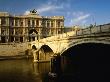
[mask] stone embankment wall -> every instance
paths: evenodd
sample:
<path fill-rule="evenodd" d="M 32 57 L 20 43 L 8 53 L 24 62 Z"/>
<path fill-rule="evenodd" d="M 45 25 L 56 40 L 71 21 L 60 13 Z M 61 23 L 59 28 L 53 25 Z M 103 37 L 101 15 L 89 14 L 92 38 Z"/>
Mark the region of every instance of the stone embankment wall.
<path fill-rule="evenodd" d="M 13 56 L 22 55 L 26 55 L 26 50 L 28 49 L 27 44 L 28 43 L 1 43 L 0 46 L 0 56 Z"/>

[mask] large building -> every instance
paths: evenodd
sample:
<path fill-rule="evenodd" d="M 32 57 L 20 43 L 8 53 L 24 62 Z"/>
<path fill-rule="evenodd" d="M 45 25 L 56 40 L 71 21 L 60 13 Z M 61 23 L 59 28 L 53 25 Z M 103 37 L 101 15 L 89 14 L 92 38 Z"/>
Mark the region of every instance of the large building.
<path fill-rule="evenodd" d="M 4 12 L 0 12 L 0 41 L 1 43 L 14 42 L 21 42 L 32 41 L 36 40 L 40 38 L 45 38 L 45 37 L 57 34 L 62 33 L 62 29 L 64 28 L 64 17 L 62 16 L 54 16 L 50 17 L 44 16 L 40 16 L 36 10 L 35 9 L 31 11 L 30 12 L 30 13 L 26 15 L 18 15 L 20 16 L 12 15 L 8 14 L 10 13 Z"/>

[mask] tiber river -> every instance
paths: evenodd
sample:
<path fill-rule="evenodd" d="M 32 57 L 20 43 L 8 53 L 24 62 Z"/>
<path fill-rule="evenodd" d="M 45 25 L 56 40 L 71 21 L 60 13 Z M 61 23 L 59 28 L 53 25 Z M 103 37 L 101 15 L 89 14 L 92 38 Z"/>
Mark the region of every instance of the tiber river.
<path fill-rule="evenodd" d="M 74 78 L 71 77 L 73 77 L 72 72 L 73 69 L 71 65 L 69 68 L 69 65 L 66 69 L 64 74 L 63 72 L 63 75 L 60 75 L 60 78 L 50 78 L 48 74 L 49 74 L 50 70 L 50 62 L 44 63 L 35 63 L 31 60 L 23 59 L 21 60 L 4 60 L 0 61 L 0 82 L 73 82 Z"/>
<path fill-rule="evenodd" d="M 100 44 L 96 44 L 92 43 L 91 45 L 90 43 L 88 44 L 81 45 L 74 47 L 73 47 L 66 51 L 61 57 L 61 63 L 55 62 L 53 63 L 55 64 L 50 64 L 50 62 L 43 63 L 36 63 L 31 59 L 12 60 L 0 60 L 0 82 L 80 82 L 79 79 L 85 80 L 110 80 L 110 45 Z M 51 71 L 51 74 L 57 74 L 57 76 L 58 77 L 54 78 L 49 75 L 50 73 Z M 81 77 L 80 79 L 80 75 L 82 75 Z M 105 82 L 107 81 L 103 81 Z"/>

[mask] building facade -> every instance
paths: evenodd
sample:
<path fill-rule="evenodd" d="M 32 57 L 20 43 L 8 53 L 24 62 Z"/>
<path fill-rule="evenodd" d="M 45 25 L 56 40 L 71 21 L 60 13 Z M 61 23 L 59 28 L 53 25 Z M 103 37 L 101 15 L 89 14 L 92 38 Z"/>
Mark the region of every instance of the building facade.
<path fill-rule="evenodd" d="M 41 16 L 39 15 L 36 10 L 32 10 L 31 12 L 30 10 L 30 13 L 26 15 L 18 15 L 20 16 L 12 15 L 8 14 L 10 13 L 4 12 L 0 12 L 0 42 L 2 43 L 15 42 L 19 42 L 34 41 L 40 38 L 43 38 L 57 34 L 63 33 L 61 32 L 64 30 L 62 30 L 64 27 L 64 16 L 51 16 L 53 17 Z"/>

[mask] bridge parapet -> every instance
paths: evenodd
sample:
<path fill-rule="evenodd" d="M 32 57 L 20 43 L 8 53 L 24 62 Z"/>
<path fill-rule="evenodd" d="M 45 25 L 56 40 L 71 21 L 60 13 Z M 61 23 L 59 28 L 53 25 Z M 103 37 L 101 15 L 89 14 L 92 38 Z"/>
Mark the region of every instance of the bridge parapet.
<path fill-rule="evenodd" d="M 39 40 L 39 42 L 44 42 L 44 43 L 48 41 L 51 41 L 60 40 L 64 38 L 66 38 L 71 36 L 75 36 L 76 31 L 72 31 L 70 32 L 65 33 L 61 34 L 60 34 L 53 36 L 45 38 Z"/>
<path fill-rule="evenodd" d="M 106 32 L 104 33 L 110 32 L 110 24 L 106 24 L 104 25 L 100 25 L 93 27 L 91 27 L 79 30 L 76 31 L 76 36 L 81 35 L 86 35 L 93 34 L 102 33 Z"/>

